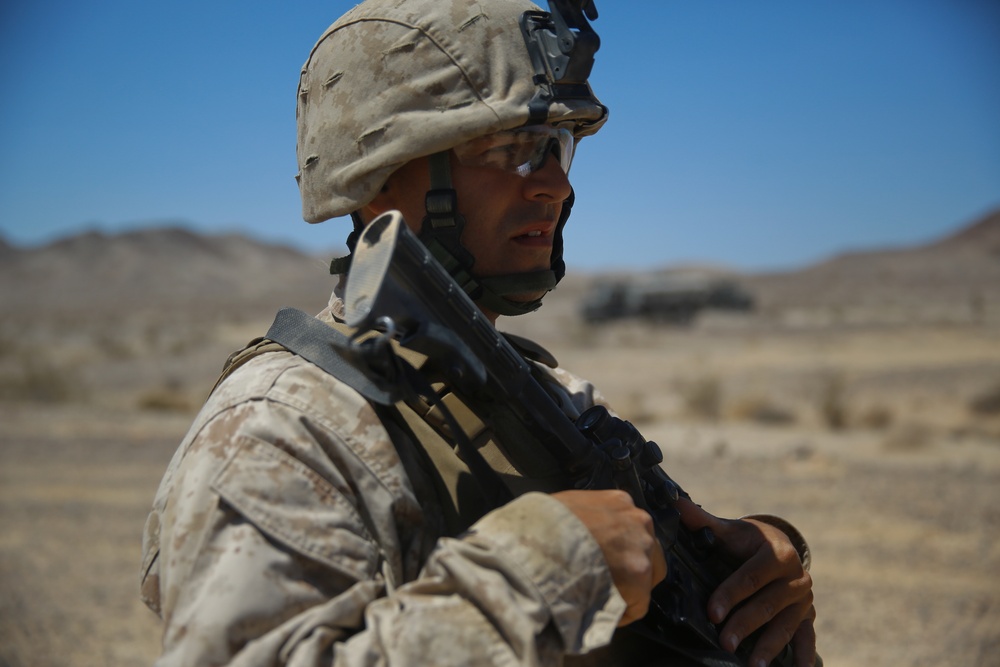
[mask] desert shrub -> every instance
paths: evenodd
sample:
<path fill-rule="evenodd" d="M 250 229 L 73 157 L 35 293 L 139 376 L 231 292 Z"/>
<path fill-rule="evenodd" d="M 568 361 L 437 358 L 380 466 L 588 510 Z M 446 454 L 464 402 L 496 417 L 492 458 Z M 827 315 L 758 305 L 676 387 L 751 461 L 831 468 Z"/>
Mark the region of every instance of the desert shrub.
<path fill-rule="evenodd" d="M 584 348 L 595 347 L 599 342 L 599 327 L 588 325 L 579 320 L 575 320 L 570 324 L 565 326 L 561 332 L 564 341 L 568 344 Z"/>
<path fill-rule="evenodd" d="M 655 421 L 656 417 L 646 404 L 645 397 L 641 392 L 631 392 L 622 399 L 615 402 L 615 410 L 619 416 L 635 424 L 641 424 Z"/>
<path fill-rule="evenodd" d="M 1000 383 L 975 395 L 969 400 L 967 405 L 968 409 L 972 414 L 980 416 L 991 416 L 1000 415 Z"/>
<path fill-rule="evenodd" d="M 893 414 L 891 410 L 883 405 L 878 404 L 866 407 L 856 418 L 857 425 L 863 428 L 878 430 L 883 430 L 889 427 L 893 422 Z"/>
<path fill-rule="evenodd" d="M 178 388 L 169 386 L 154 389 L 141 394 L 137 401 L 137 407 L 144 410 L 167 412 L 190 412 L 193 408 L 193 404 L 186 394 Z"/>
<path fill-rule="evenodd" d="M 793 423 L 797 420 L 793 411 L 779 406 L 767 398 L 759 396 L 747 396 L 735 402 L 728 412 L 735 419 L 773 425 L 781 425 Z"/>
<path fill-rule="evenodd" d="M 818 407 L 820 419 L 825 426 L 832 430 L 843 430 L 847 425 L 847 413 L 845 383 L 842 373 L 829 373 L 822 378 L 818 399 Z"/>
<path fill-rule="evenodd" d="M 21 349 L 0 376 L 0 399 L 49 403 L 67 402 L 82 394 L 82 383 L 76 372 L 72 369 L 58 366 L 43 353 L 32 350 Z"/>
<path fill-rule="evenodd" d="M 107 358 L 112 360 L 121 361 L 130 360 L 136 358 L 136 352 L 131 344 L 117 336 L 112 335 L 106 332 L 103 332 L 94 336 L 94 343 L 97 349 Z"/>
<path fill-rule="evenodd" d="M 909 423 L 892 429 L 887 433 L 882 442 L 882 448 L 888 451 L 902 452 L 919 450 L 927 446 L 930 442 L 932 434 L 929 427 L 917 424 Z"/>
<path fill-rule="evenodd" d="M 715 376 L 705 376 L 681 383 L 680 393 L 686 412 L 690 415 L 697 418 L 715 420 L 720 417 L 722 405 L 722 389 L 721 382 Z"/>

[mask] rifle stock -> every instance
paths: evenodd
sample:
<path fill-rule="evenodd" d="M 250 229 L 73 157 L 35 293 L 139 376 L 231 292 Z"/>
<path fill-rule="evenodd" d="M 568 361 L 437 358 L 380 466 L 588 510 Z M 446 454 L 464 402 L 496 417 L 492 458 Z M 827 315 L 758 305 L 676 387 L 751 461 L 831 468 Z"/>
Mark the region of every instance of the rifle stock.
<path fill-rule="evenodd" d="M 630 423 L 613 417 L 600 406 L 587 411 L 575 422 L 566 415 L 531 372 L 531 366 L 491 324 L 479 309 L 409 229 L 398 212 L 388 212 L 370 223 L 357 243 L 345 294 L 347 323 L 361 330 L 378 329 L 399 340 L 401 345 L 424 353 L 461 395 L 509 406 L 569 474 L 578 489 L 620 488 L 629 492 L 636 504 L 651 513 L 667 562 L 668 578 L 654 590 L 649 614 L 641 621 L 629 626 L 634 632 L 663 649 L 674 665 L 682 662 L 713 667 L 742 667 L 747 656 L 743 648 L 735 655 L 721 649 L 717 628 L 707 618 L 707 600 L 712 591 L 735 569 L 714 547 L 711 532 L 689 532 L 680 522 L 675 503 L 684 492 L 661 468 L 662 457 L 655 443 L 647 442 Z M 791 652 L 786 647 L 785 656 L 771 664 L 782 665 Z"/>

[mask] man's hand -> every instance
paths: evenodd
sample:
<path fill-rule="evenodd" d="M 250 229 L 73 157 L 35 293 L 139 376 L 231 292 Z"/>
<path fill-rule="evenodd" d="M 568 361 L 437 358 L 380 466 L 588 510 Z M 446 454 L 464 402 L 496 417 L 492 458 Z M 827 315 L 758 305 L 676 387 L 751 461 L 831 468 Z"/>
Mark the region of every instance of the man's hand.
<path fill-rule="evenodd" d="M 750 667 L 765 667 L 787 644 L 792 643 L 796 667 L 810 667 L 814 664 L 816 639 L 813 624 L 816 614 L 813 604 L 812 582 L 789 538 L 776 527 L 754 520 L 727 520 L 714 517 L 693 503 L 682 498 L 678 504 L 684 526 L 693 531 L 707 526 L 714 532 L 722 548 L 743 564 L 714 591 L 709 600 L 709 618 L 716 623 L 726 622 L 719 633 L 723 647 L 732 652 L 748 636 L 759 628 L 766 626 L 755 646 L 748 663 Z"/>
<path fill-rule="evenodd" d="M 665 578 L 666 572 L 665 557 L 655 536 L 652 518 L 646 511 L 636 507 L 627 492 L 616 490 L 592 490 L 588 491 L 566 491 L 553 494 L 553 497 L 561 501 L 585 524 L 600 546 L 607 562 L 615 585 L 628 607 L 618 625 L 623 626 L 642 618 L 648 610 L 652 588 Z"/>

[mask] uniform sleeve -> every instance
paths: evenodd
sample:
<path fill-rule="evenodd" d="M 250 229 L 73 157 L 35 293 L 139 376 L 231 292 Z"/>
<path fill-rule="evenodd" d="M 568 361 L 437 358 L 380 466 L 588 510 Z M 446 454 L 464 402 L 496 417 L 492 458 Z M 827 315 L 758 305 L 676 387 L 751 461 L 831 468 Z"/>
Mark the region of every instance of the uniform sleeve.
<path fill-rule="evenodd" d="M 369 633 L 390 664 L 421 665 L 532 665 L 561 664 L 563 653 L 579 654 L 609 642 L 625 605 L 611 582 L 603 558 L 586 529 L 561 503 L 543 494 L 527 494 L 486 516 L 459 539 L 442 539 L 418 579 L 370 606 L 368 611 Z"/>
<path fill-rule="evenodd" d="M 565 654 L 583 653 L 609 642 L 626 605 L 615 589 L 599 548 L 580 521 L 558 501 L 543 494 L 528 494 L 485 516 L 461 537 L 437 539 L 419 559 L 419 512 L 407 506 L 406 476 L 393 477 L 388 463 L 349 441 L 327 441 L 316 424 L 287 402 L 254 401 L 228 410 L 204 424 L 172 464 L 148 528 L 145 590 L 152 589 L 164 620 L 163 653 L 156 665 L 194 667 L 200 665 L 558 665 Z M 380 441 L 372 425 L 353 425 L 359 443 Z M 270 431 L 267 435 L 246 427 L 265 417 Z M 421 566 L 409 577 L 407 562 L 416 558 Z"/>

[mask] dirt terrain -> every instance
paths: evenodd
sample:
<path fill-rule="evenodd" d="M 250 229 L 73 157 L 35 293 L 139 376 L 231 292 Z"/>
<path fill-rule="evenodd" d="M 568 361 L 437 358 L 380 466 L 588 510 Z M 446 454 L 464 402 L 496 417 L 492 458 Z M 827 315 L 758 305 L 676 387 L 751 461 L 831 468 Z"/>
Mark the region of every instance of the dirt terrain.
<path fill-rule="evenodd" d="M 636 321 L 584 327 L 576 310 L 593 276 L 569 276 L 538 314 L 500 327 L 532 336 L 555 353 L 564 366 L 594 381 L 618 410 L 665 450 L 668 472 L 708 509 L 725 517 L 760 511 L 783 515 L 801 528 L 812 543 L 820 651 L 829 667 L 888 665 L 996 666 L 1000 648 L 1000 286 L 1000 218 L 993 216 L 941 242 L 920 248 L 845 256 L 795 274 L 744 276 L 744 283 L 758 298 L 758 308 L 749 314 L 705 313 L 686 328 Z M 205 239 L 174 231 L 128 237 L 83 237 L 41 250 L 0 249 L 0 590 L 0 667 L 149 665 L 158 653 L 158 619 L 137 600 L 140 530 L 160 476 L 228 352 L 265 330 L 273 310 L 284 304 L 317 311 L 327 299 L 321 260 L 234 239 Z M 226 261 L 234 271 L 209 272 Z"/>

